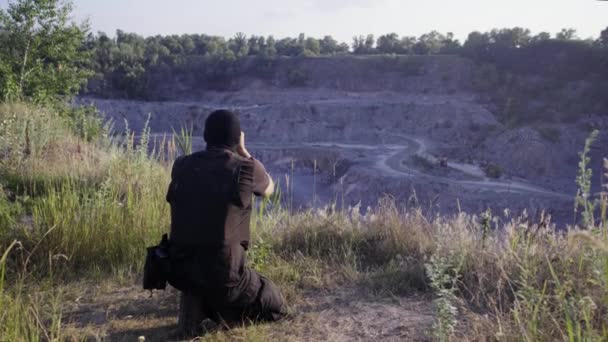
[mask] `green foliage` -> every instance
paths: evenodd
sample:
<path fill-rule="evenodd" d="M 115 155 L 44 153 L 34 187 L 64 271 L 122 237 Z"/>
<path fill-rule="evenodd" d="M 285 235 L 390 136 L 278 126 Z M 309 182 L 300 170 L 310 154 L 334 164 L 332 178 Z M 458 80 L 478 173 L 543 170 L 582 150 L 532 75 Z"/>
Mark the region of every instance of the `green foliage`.
<path fill-rule="evenodd" d="M 42 286 L 32 285 L 27 268 L 32 254 L 36 252 L 36 246 L 30 252 L 24 251 L 23 246 L 19 241 L 15 240 L 6 246 L 0 259 L 0 305 L 3 309 L 0 319 L 0 336 L 8 341 L 34 341 L 45 340 L 49 341 L 58 340 L 62 333 L 61 328 L 62 313 L 61 304 L 62 297 L 60 292 L 53 289 L 46 289 Z M 10 259 L 17 257 L 23 261 L 18 278 L 8 286 L 5 282 Z M 52 258 L 47 266 L 52 267 Z"/>
<path fill-rule="evenodd" d="M 0 240 L 8 239 L 10 232 L 11 228 L 15 226 L 18 222 L 24 212 L 22 206 L 18 201 L 9 199 L 7 192 L 8 191 L 4 189 L 2 184 L 0 184 Z"/>
<path fill-rule="evenodd" d="M 452 337 L 457 320 L 458 311 L 455 305 L 457 298 L 456 294 L 462 265 L 462 255 L 457 253 L 452 253 L 452 255 L 445 256 L 433 255 L 425 266 L 427 274 L 430 280 L 430 284 L 438 298 L 435 299 L 436 315 L 436 319 L 433 328 L 433 332 L 436 338 L 440 341 L 449 341 Z"/>
<path fill-rule="evenodd" d="M 419 168 L 425 171 L 429 171 L 435 168 L 436 165 L 435 165 L 430 161 L 426 158 L 419 155 L 414 155 L 411 157 L 412 163 L 413 163 L 415 167 Z"/>
<path fill-rule="evenodd" d="M 28 106 L 20 104 L 0 104 L 0 167 L 7 168 L 13 167 L 18 161 L 24 159 L 28 156 L 39 157 L 42 151 L 46 148 L 58 137 L 69 133 L 66 124 L 65 119 L 54 113 L 36 106 Z"/>
<path fill-rule="evenodd" d="M 603 164 L 604 168 L 604 172 L 602 179 L 603 179 L 602 190 L 600 196 L 600 211 L 601 227 L 603 228 L 604 232 L 608 232 L 608 159 L 604 157 Z"/>
<path fill-rule="evenodd" d="M 556 34 L 556 39 L 561 40 L 572 40 L 577 38 L 576 34 L 576 30 L 572 28 L 563 28 L 561 31 Z"/>
<path fill-rule="evenodd" d="M 0 59 L 0 101 L 9 101 L 15 99 L 19 97 L 19 93 L 18 84 L 15 78 L 15 74 L 12 72 L 11 68 L 8 63 L 4 59 Z M 4 43 L 4 40 L 0 40 L 0 42 Z"/>
<path fill-rule="evenodd" d="M 578 187 L 577 196 L 576 194 L 574 210 L 576 214 L 580 206 L 582 209 L 582 215 L 583 225 L 588 228 L 595 227 L 595 220 L 594 215 L 597 201 L 591 198 L 591 186 L 592 170 L 589 166 L 590 160 L 588 154 L 593 143 L 598 138 L 599 131 L 594 130 L 585 141 L 584 149 L 579 154 L 580 159 L 578 165 L 578 173 L 576 179 L 576 183 Z"/>
<path fill-rule="evenodd" d="M 518 245 L 516 264 L 519 275 L 513 280 L 516 295 L 512 312 L 519 334 L 526 341 L 543 340 L 552 335 L 556 339 L 574 341 L 590 341 L 603 340 L 607 338 L 605 321 L 599 312 L 604 301 L 601 297 L 594 295 L 594 291 L 605 292 L 597 287 L 606 286 L 607 275 L 606 262 L 608 242 L 599 234 L 589 234 L 578 232 L 571 232 L 565 239 L 552 241 L 556 245 L 545 247 L 547 252 L 553 251 L 564 254 L 557 258 L 552 258 L 548 255 L 538 256 L 533 249 L 538 248 L 540 242 L 529 233 L 520 237 L 522 243 Z M 552 234 L 542 230 L 541 235 L 546 236 Z"/>
<path fill-rule="evenodd" d="M 349 49 L 348 45 L 344 43 L 340 43 L 333 38 L 334 37 L 327 35 L 323 39 L 319 40 L 319 44 L 320 48 L 319 54 L 324 55 L 328 55 L 344 53 L 348 53 Z"/>
<path fill-rule="evenodd" d="M 246 35 L 241 32 L 239 32 L 229 41 L 229 45 L 230 49 L 233 53 L 236 58 L 241 58 L 249 55 L 249 49 L 250 49 Z"/>
<path fill-rule="evenodd" d="M 378 38 L 377 43 L 377 50 L 381 53 L 389 54 L 392 53 L 396 53 L 401 52 L 401 49 L 399 37 L 396 33 L 390 33 L 392 34 L 383 35 Z"/>
<path fill-rule="evenodd" d="M 0 236 L 18 238 L 28 251 L 35 245 L 39 252 L 29 257 L 31 270 L 41 277 L 50 272 L 45 261 L 49 255 L 64 255 L 69 262 L 56 264 L 55 270 L 73 273 L 100 270 L 112 271 L 119 266 L 124 268 L 139 267 L 141 263 L 140 253 L 143 248 L 158 238 L 168 225 L 168 209 L 164 200 L 169 171 L 148 155 L 148 137 L 141 137 L 137 147 L 133 147 L 133 134 L 128 134 L 127 142 L 119 144 L 108 141 L 87 142 L 71 135 L 67 120 L 62 119 L 62 115 L 49 113 L 41 109 L 33 109 L 29 106 L 0 106 L 0 121 L 5 117 L 13 118 L 6 121 L 5 134 L 0 141 L 0 150 L 5 153 L 0 169 L 3 179 L 10 182 L 10 191 L 17 195 L 29 197 L 27 207 L 28 217 L 26 226 L 19 227 L 21 209 L 17 203 L 7 203 L 5 195 L 0 200 L 0 217 L 10 228 L 3 224 Z M 29 127 L 30 141 L 23 140 L 24 127 Z M 32 150 L 25 159 L 23 149 L 29 145 Z M 164 155 L 164 150 L 159 150 L 158 156 Z M 64 213 L 82 213 L 73 216 Z M 5 241 L 0 241 L 0 246 L 4 246 Z"/>
<path fill-rule="evenodd" d="M 89 84 L 89 92 L 106 96 L 118 96 L 130 98 L 154 98 L 158 79 L 178 77 L 190 83 L 218 89 L 229 88 L 232 76 L 244 68 L 249 57 L 257 58 L 256 66 L 267 66 L 276 56 L 303 57 L 314 57 L 322 54 L 329 55 L 348 52 L 348 46 L 338 43 L 330 36 L 318 39 L 301 35 L 297 38 L 285 38 L 277 40 L 272 36 L 265 37 L 255 36 L 246 37 L 242 32 L 227 40 L 221 37 L 195 34 L 178 36 L 158 36 L 145 38 L 137 35 L 123 32 L 118 30 L 115 39 L 111 39 L 104 33 L 88 36 L 84 47 L 94 56 L 90 64 L 97 74 Z"/>
<path fill-rule="evenodd" d="M 56 109 L 61 116 L 66 118 L 67 125 L 75 135 L 88 142 L 94 141 L 103 135 L 107 133 L 107 128 L 104 124 L 102 114 L 92 105 L 85 105 L 83 106 L 70 107 L 64 106 L 60 106 Z"/>
<path fill-rule="evenodd" d="M 431 32 L 424 34 L 419 37 L 418 42 L 414 46 L 414 51 L 418 54 L 437 54 L 441 52 L 444 47 L 449 45 L 453 45 L 457 48 L 459 47 L 459 43 L 453 40 L 453 34 L 448 34 L 449 38 L 440 33 L 436 31 L 431 31 Z"/>
<path fill-rule="evenodd" d="M 608 47 L 608 27 L 602 31 L 598 40 L 600 45 L 605 46 L 603 47 Z"/>
<path fill-rule="evenodd" d="M 58 0 L 19 0 L 9 2 L 8 8 L 0 11 L 0 25 L 3 29 L 3 33 L 0 37 L 0 75 L 0 90 L 3 100 L 28 99 L 38 102 L 44 102 L 55 100 L 57 96 L 71 96 L 77 93 L 90 75 L 89 71 L 84 66 L 89 56 L 82 46 L 88 28 L 87 24 L 78 25 L 70 21 L 72 7 L 71 3 Z"/>
<path fill-rule="evenodd" d="M 492 163 L 488 163 L 483 168 L 485 173 L 488 177 L 497 179 L 501 177 L 503 173 L 503 172 L 502 168 L 498 165 Z"/>
<path fill-rule="evenodd" d="M 516 27 L 491 30 L 487 32 L 472 32 L 463 45 L 450 33 L 444 34 L 434 31 L 415 37 L 388 33 L 377 38 L 372 35 L 354 37 L 351 47 L 328 36 L 318 39 L 303 35 L 276 39 L 272 36 L 264 37 L 240 33 L 228 39 L 221 37 L 198 34 L 145 37 L 121 31 L 116 31 L 116 38 L 110 38 L 104 33 L 87 36 L 82 48 L 94 56 L 88 64 L 95 72 L 87 90 L 92 94 L 115 97 L 162 100 L 168 90 L 162 86 L 168 82 L 178 82 L 187 87 L 220 90 L 233 89 L 235 76 L 246 74 L 268 79 L 274 76 L 273 62 L 276 57 L 311 57 L 341 54 L 365 55 L 376 54 L 399 55 L 427 55 L 446 54 L 466 56 L 475 62 L 472 78 L 473 86 L 497 106 L 496 112 L 502 121 L 510 125 L 533 121 L 540 122 L 576 117 L 585 112 L 602 112 L 608 103 L 603 95 L 603 80 L 608 79 L 604 62 L 607 51 L 598 44 L 592 44 L 576 39 L 552 39 L 550 34 L 545 32 L 532 36 L 528 29 Z M 563 96 L 562 92 L 572 92 L 569 84 L 561 81 L 574 81 L 582 79 L 593 80 L 593 85 L 574 100 Z M 408 75 L 419 75 L 421 70 L 413 66 L 403 72 Z M 545 77 L 548 81 L 536 82 L 529 75 Z M 0 79 L 0 83 L 14 84 L 11 78 Z M 5 97 L 15 92 L 6 86 Z M 538 108 L 539 97 L 546 106 Z M 555 84 L 547 86 L 555 78 Z"/>
<path fill-rule="evenodd" d="M 305 42 L 304 45 L 304 54 L 306 54 L 311 57 L 318 56 L 320 53 L 320 44 L 319 40 L 311 37 L 308 37 Z"/>
<path fill-rule="evenodd" d="M 259 270 L 263 270 L 270 261 L 273 252 L 272 249 L 272 244 L 268 240 L 268 239 L 260 236 L 255 240 L 251 249 L 249 249 L 247 254 L 249 267 Z"/>
<path fill-rule="evenodd" d="M 292 69 L 287 72 L 287 83 L 291 86 L 297 87 L 300 86 L 305 86 L 307 81 L 307 75 L 304 70 L 297 68 L 293 69 Z"/>
<path fill-rule="evenodd" d="M 525 123 L 542 123 L 560 121 L 575 121 L 584 113 L 605 113 L 608 106 L 604 95 L 604 81 L 608 79 L 608 70 L 605 63 L 608 50 L 599 43 L 594 44 L 592 40 L 580 40 L 572 29 L 564 29 L 553 38 L 550 33 L 542 32 L 532 37 L 528 29 L 516 28 L 494 29 L 488 32 L 472 32 L 457 53 L 476 62 L 472 80 L 474 87 L 496 106 L 499 119 L 509 125 L 519 125 Z M 583 87 L 574 85 L 581 80 L 588 80 L 591 85 Z"/>
<path fill-rule="evenodd" d="M 182 125 L 178 134 L 173 128 L 173 137 L 176 139 L 177 145 L 182 155 L 188 155 L 193 152 L 192 147 L 193 126 L 187 127 Z"/>
<path fill-rule="evenodd" d="M 374 35 L 370 34 L 366 36 L 359 36 L 353 38 L 352 50 L 354 54 L 360 54 L 364 55 L 375 54 L 376 52 Z"/>

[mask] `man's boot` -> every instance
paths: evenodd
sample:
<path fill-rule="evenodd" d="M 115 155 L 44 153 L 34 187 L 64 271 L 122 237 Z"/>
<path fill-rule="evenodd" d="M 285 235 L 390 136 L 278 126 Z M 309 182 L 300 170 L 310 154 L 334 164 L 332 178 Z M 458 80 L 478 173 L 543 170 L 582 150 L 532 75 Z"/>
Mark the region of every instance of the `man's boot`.
<path fill-rule="evenodd" d="M 184 338 L 199 336 L 202 332 L 202 321 L 206 318 L 203 309 L 203 300 L 201 296 L 181 292 L 180 296 L 180 300 L 177 333 L 181 334 Z"/>

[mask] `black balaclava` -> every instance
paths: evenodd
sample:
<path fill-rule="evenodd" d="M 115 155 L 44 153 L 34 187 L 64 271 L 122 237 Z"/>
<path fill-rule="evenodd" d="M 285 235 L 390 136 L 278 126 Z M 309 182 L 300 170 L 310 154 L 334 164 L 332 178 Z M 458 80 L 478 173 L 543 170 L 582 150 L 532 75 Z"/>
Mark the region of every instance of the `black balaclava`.
<path fill-rule="evenodd" d="M 209 115 L 205 122 L 204 138 L 208 147 L 235 149 L 238 145 L 240 141 L 241 128 L 238 117 L 232 112 L 228 110 L 216 110 Z"/>

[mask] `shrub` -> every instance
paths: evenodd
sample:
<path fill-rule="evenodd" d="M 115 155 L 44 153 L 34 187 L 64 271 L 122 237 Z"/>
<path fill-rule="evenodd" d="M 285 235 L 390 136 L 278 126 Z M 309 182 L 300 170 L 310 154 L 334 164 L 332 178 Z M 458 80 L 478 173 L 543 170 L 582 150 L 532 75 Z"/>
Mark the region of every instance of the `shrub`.
<path fill-rule="evenodd" d="M 292 69 L 288 71 L 287 75 L 287 79 L 288 85 L 296 87 L 299 86 L 305 86 L 307 81 L 307 76 L 305 72 L 301 69 Z"/>
<path fill-rule="evenodd" d="M 503 175 L 503 171 L 501 167 L 497 165 L 492 163 L 488 163 L 488 164 L 484 166 L 484 171 L 487 177 L 498 179 Z"/>
<path fill-rule="evenodd" d="M 0 173 L 9 190 L 18 195 L 28 197 L 28 227 L 13 231 L 12 236 L 20 240 L 27 250 L 41 241 L 37 248 L 39 252 L 30 258 L 32 266 L 43 276 L 47 268 L 44 261 L 49 255 L 64 254 L 69 260 L 66 270 L 77 273 L 92 270 L 136 267 L 141 263 L 140 249 L 157 239 L 168 226 L 168 210 L 164 198 L 170 170 L 148 155 L 147 139 L 144 134 L 137 148 L 133 147 L 133 136 L 129 134 L 126 142 L 117 143 L 102 139 L 94 142 L 86 142 L 70 134 L 68 121 L 39 108 L 22 105 L 6 105 L 0 107 L 0 118 L 7 118 L 0 144 L 4 157 L 0 166 Z M 18 219 L 13 215 L 6 215 L 7 209 L 2 209 L 4 220 L 14 226 Z M 18 204 L 8 204 L 9 212 L 18 212 Z M 7 202 L 0 197 L 0 207 L 5 208 Z M 4 246 L 11 241 L 0 241 L 0 245 Z"/>
<path fill-rule="evenodd" d="M 8 197 L 7 193 L 4 189 L 2 184 L 0 184 L 0 241 L 10 239 L 11 232 L 11 228 L 15 227 L 23 214 L 23 209 L 19 202 L 15 200 L 11 201 Z"/>
<path fill-rule="evenodd" d="M 423 157 L 418 155 L 415 155 L 411 157 L 415 167 L 421 168 L 422 169 L 426 171 L 432 170 L 432 169 L 436 166 L 427 159 Z"/>

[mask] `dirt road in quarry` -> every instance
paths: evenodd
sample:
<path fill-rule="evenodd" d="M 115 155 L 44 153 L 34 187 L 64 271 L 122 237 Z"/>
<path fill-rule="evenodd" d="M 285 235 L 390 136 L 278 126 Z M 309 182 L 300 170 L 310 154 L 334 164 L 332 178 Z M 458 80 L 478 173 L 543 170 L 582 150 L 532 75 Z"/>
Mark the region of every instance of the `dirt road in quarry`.
<path fill-rule="evenodd" d="M 355 93 L 327 90 L 294 89 L 290 90 L 264 90 L 209 93 L 193 101 L 181 100 L 160 102 L 104 99 L 91 99 L 100 110 L 116 123 L 116 133 L 125 130 L 124 121 L 136 132 L 141 132 L 148 120 L 151 131 L 157 140 L 184 125 L 193 127 L 195 150 L 205 147 L 202 137 L 206 115 L 215 108 L 228 108 L 239 112 L 249 147 L 254 155 L 263 161 L 270 173 L 283 185 L 289 183 L 289 193 L 283 193 L 293 209 L 321 206 L 337 201 L 346 206 L 373 207 L 382 196 L 389 195 L 402 205 L 409 205 L 412 198 L 429 212 L 449 215 L 461 211 L 476 213 L 490 209 L 494 212 L 502 212 L 507 209 L 516 216 L 526 212 L 536 215 L 546 210 L 559 225 L 570 222 L 578 148 L 584 143 L 585 133 L 574 127 L 560 128 L 560 142 L 551 142 L 543 139 L 535 129 L 528 127 L 511 128 L 499 123 L 494 115 L 470 93 L 438 94 L 398 93 L 390 92 Z M 498 178 L 488 177 L 488 169 L 503 175 Z M 447 165 L 438 162 L 447 156 Z"/>
<path fill-rule="evenodd" d="M 207 320 L 203 323 L 209 334 L 191 341 L 233 340 L 237 341 L 266 339 L 280 341 L 432 341 L 431 332 L 434 316 L 433 306 L 429 297 L 422 294 L 412 294 L 408 296 L 388 296 L 384 294 L 372 294 L 357 285 L 317 290 L 302 290 L 289 304 L 293 317 L 276 323 L 237 327 L 231 331 L 227 331 Z M 115 285 L 100 286 L 96 284 L 83 289 L 75 301 L 69 303 L 64 318 L 67 323 L 62 327 L 74 340 L 101 341 L 138 341 L 141 335 L 148 341 L 176 341 L 168 336 L 176 328 L 179 300 L 178 291 L 172 288 L 155 292 L 152 298 L 148 292 L 142 291 L 139 284 L 121 287 Z M 464 320 L 456 327 L 460 334 L 464 334 L 466 321 Z"/>
<path fill-rule="evenodd" d="M 497 193 L 518 193 L 522 194 L 530 193 L 569 200 L 573 197 L 568 194 L 547 190 L 522 181 L 495 180 L 486 176 L 484 171 L 477 165 L 447 161 L 447 168 L 461 175 L 458 180 L 445 176 L 439 176 L 430 174 L 410 166 L 404 162 L 415 155 L 433 164 L 438 164 L 438 159 L 428 152 L 429 144 L 424 139 L 403 134 L 386 133 L 398 138 L 401 143 L 379 144 L 354 144 L 335 142 L 321 142 L 293 144 L 248 143 L 247 146 L 257 151 L 288 150 L 292 149 L 315 148 L 327 149 L 333 152 L 357 151 L 367 153 L 374 159 L 370 166 L 377 171 L 379 177 L 416 177 L 447 184 L 456 184 L 471 189 L 479 189 L 493 191 Z M 197 148 L 202 148 L 205 144 L 203 137 L 192 137 L 193 145 Z M 168 137 L 172 134 L 156 134 L 151 134 L 151 138 L 157 139 Z M 291 160 L 283 160 L 283 162 L 291 162 Z"/>
<path fill-rule="evenodd" d="M 384 155 L 377 165 L 379 168 L 389 172 L 394 172 L 408 176 L 427 177 L 436 181 L 457 184 L 464 186 L 489 190 L 493 190 L 499 192 L 533 193 L 570 199 L 570 195 L 543 189 L 525 182 L 517 181 L 507 181 L 493 180 L 487 177 L 482 169 L 477 165 L 447 161 L 447 168 L 454 170 L 472 178 L 472 180 L 462 180 L 426 174 L 420 171 L 407 166 L 403 161 L 412 156 L 417 156 L 436 164 L 439 162 L 437 158 L 428 153 L 429 148 L 425 140 L 407 135 L 399 134 L 398 137 L 404 140 L 408 144 L 401 146 L 400 150 L 390 155 Z"/>

